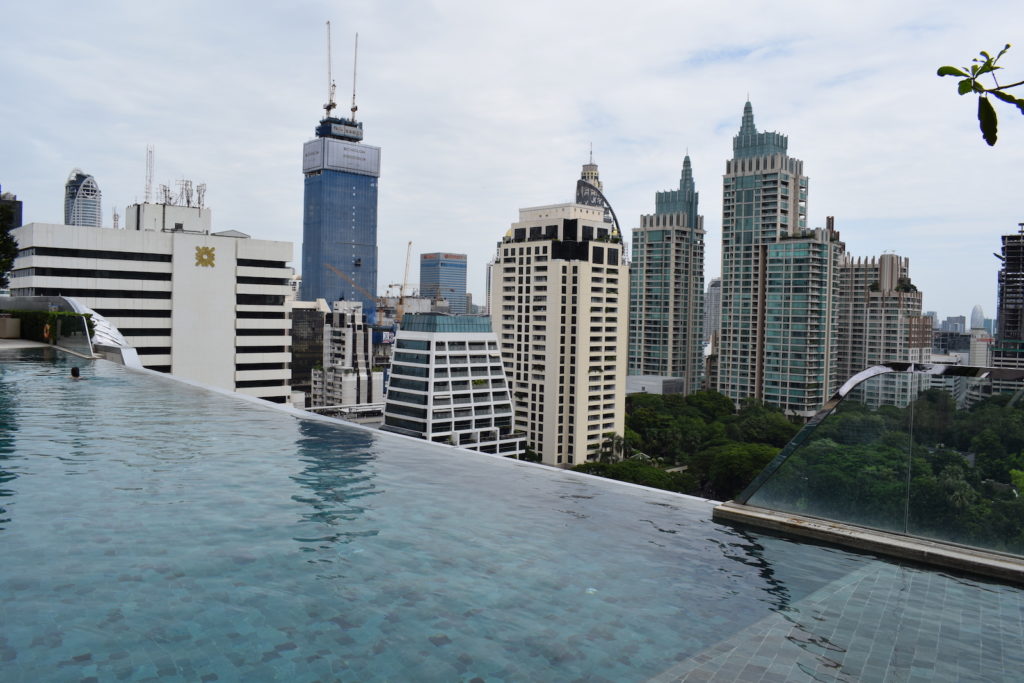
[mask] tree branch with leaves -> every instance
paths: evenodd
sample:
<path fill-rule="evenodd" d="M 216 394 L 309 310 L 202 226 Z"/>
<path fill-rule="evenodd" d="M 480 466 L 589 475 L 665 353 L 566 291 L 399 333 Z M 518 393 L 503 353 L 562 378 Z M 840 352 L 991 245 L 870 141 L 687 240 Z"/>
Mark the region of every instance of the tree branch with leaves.
<path fill-rule="evenodd" d="M 989 146 L 996 145 L 998 124 L 997 115 L 989 96 L 1013 105 L 1024 115 L 1024 100 L 1011 95 L 1008 90 L 1024 85 L 1024 81 L 1001 85 L 997 78 L 996 71 L 1004 68 L 997 65 L 998 61 L 1012 46 L 1008 44 L 994 57 L 982 50 L 979 58 L 973 58 L 971 66 L 961 68 L 950 66 L 942 66 L 937 71 L 938 77 L 953 76 L 961 78 L 957 87 L 960 96 L 975 92 L 978 96 L 978 121 L 984 139 Z M 986 86 L 979 80 L 987 75 L 991 80 L 994 86 Z"/>

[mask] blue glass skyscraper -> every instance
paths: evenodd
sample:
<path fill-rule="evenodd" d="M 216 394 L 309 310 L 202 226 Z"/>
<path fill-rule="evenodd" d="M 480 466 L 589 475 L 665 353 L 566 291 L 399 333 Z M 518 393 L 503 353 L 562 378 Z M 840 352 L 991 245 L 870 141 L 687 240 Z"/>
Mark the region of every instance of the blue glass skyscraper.
<path fill-rule="evenodd" d="M 467 307 L 466 278 L 467 260 L 466 254 L 442 253 L 421 254 L 420 271 L 420 295 L 434 299 L 444 299 L 449 302 L 451 314 L 468 314 Z"/>
<path fill-rule="evenodd" d="M 301 299 L 308 300 L 323 298 L 329 303 L 338 300 L 361 301 L 370 321 L 375 318 L 377 286 L 377 201 L 380 158 L 380 148 L 362 144 L 362 122 L 355 122 L 354 113 L 351 120 L 326 116 L 316 129 L 316 138 L 304 144 L 303 156 L 304 200 Z"/>

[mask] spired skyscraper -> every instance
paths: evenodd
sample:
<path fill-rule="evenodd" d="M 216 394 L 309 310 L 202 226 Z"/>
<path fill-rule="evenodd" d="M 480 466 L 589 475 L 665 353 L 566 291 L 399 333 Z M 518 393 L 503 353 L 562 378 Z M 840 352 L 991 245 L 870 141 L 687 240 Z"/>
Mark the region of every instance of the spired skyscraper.
<path fill-rule="evenodd" d="M 701 329 L 703 321 L 704 243 L 703 217 L 698 214 L 698 194 L 695 187 L 689 155 L 684 160 L 678 189 L 655 193 L 655 214 L 641 216 L 640 227 L 633 230 L 630 294 L 629 374 L 679 377 L 684 380 L 684 394 L 699 390 L 703 364 L 703 341 Z"/>
<path fill-rule="evenodd" d="M 803 173 L 803 162 L 787 155 L 788 137 L 776 132 L 759 132 L 755 126 L 750 101 L 745 104 L 740 130 L 733 140 L 734 157 L 727 162 L 723 186 L 721 315 L 720 343 L 713 387 L 738 403 L 749 396 L 783 408 L 789 415 L 811 417 L 836 388 L 838 347 L 834 329 L 840 290 L 839 269 L 845 249 L 831 223 L 824 229 L 807 230 L 806 223 L 807 178 Z"/>
<path fill-rule="evenodd" d="M 101 192 L 93 176 L 86 174 L 77 168 L 71 171 L 67 180 L 65 188 L 65 199 L 64 222 L 67 225 L 94 227 L 102 227 Z"/>
<path fill-rule="evenodd" d="M 324 105 L 325 115 L 315 130 L 316 137 L 304 144 L 303 151 L 304 197 L 301 299 L 310 301 L 322 298 L 329 302 L 340 300 L 361 301 L 370 321 L 375 320 L 377 285 L 377 212 L 380 148 L 363 144 L 363 123 L 356 121 L 355 89 L 350 118 L 334 117 L 334 85 L 328 72 L 328 102 Z"/>

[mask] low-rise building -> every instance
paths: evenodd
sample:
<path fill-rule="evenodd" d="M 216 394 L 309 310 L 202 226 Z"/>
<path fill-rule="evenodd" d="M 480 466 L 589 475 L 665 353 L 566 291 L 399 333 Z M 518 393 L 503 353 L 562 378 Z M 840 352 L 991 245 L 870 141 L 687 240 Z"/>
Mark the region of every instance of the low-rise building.
<path fill-rule="evenodd" d="M 512 402 L 497 339 L 488 316 L 456 316 L 433 313 L 405 315 L 396 337 L 385 409 L 384 430 L 488 453 L 519 457 L 525 452 L 525 434 L 514 432 Z"/>
<path fill-rule="evenodd" d="M 323 353 L 321 366 L 312 368 L 311 374 L 312 408 L 332 407 L 345 409 L 382 403 L 384 392 L 384 373 L 373 366 L 373 333 L 364 313 L 362 303 L 357 301 L 335 301 L 323 332 Z M 375 419 L 379 423 L 379 406 Z"/>

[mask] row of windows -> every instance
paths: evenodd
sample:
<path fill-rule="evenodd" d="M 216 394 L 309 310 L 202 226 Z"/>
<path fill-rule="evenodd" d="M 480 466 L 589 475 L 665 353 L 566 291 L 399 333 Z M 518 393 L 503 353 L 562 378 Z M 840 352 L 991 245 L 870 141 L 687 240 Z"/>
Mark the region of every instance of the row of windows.
<path fill-rule="evenodd" d="M 49 247 L 32 247 L 19 250 L 18 257 L 37 255 L 42 256 L 54 256 L 78 258 L 93 258 L 100 259 L 146 261 L 155 262 L 172 262 L 172 257 L 168 254 L 159 254 L 102 250 L 76 249 Z"/>
<path fill-rule="evenodd" d="M 35 296 L 60 296 L 106 298 L 137 299 L 171 299 L 171 292 L 167 291 L 110 290 L 100 289 L 54 288 L 37 287 L 30 290 Z M 18 293 L 12 291 L 12 295 L 18 295 Z"/>
<path fill-rule="evenodd" d="M 283 363 L 240 363 L 235 366 L 236 371 L 248 371 L 271 370 L 279 370 L 288 369 L 288 365 Z"/>
<path fill-rule="evenodd" d="M 242 284 L 266 285 L 285 286 L 291 285 L 288 279 L 263 277 L 238 276 L 237 279 L 237 283 Z"/>
<path fill-rule="evenodd" d="M 170 273 L 145 272 L 141 271 L 119 271 L 88 269 L 39 267 L 17 269 L 12 272 L 12 277 L 23 277 L 38 276 L 119 279 L 165 281 L 172 280 Z"/>

